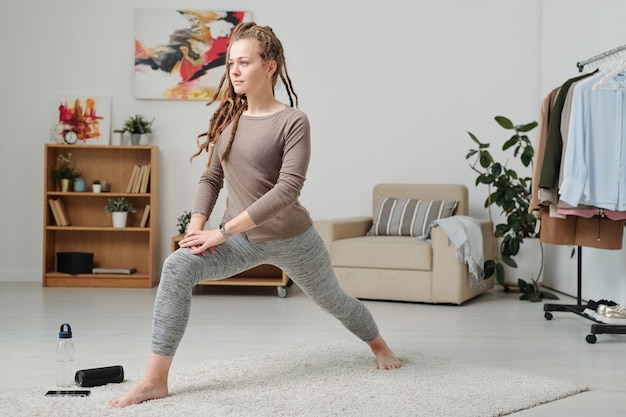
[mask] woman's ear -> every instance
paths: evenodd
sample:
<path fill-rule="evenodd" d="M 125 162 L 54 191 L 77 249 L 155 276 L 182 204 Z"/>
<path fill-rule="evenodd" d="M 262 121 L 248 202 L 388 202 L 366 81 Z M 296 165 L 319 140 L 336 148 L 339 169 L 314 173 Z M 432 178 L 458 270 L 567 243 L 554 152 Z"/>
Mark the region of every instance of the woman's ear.
<path fill-rule="evenodd" d="M 270 61 L 267 61 L 267 72 L 270 77 L 272 77 L 276 71 L 277 67 L 276 61 L 272 60 L 268 60 Z"/>

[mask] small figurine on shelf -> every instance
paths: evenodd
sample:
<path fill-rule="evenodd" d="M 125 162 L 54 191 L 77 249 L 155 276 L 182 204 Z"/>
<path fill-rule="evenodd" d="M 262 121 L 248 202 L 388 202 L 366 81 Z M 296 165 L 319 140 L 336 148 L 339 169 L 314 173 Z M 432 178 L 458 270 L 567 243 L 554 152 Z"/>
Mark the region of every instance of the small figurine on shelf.
<path fill-rule="evenodd" d="M 65 192 L 69 191 L 71 180 L 72 180 L 80 176 L 80 171 L 76 167 L 72 165 L 71 158 L 73 154 L 69 153 L 65 155 L 61 153 L 57 157 L 57 162 L 56 166 L 52 168 L 52 174 L 53 178 L 59 180 L 61 185 L 61 191 Z"/>

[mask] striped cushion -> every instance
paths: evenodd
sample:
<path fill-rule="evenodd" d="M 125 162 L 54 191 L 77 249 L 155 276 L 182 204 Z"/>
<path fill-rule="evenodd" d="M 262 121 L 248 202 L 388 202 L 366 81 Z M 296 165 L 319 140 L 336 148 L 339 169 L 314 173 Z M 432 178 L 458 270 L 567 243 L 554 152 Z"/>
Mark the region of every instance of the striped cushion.
<path fill-rule="evenodd" d="M 439 201 L 408 199 L 399 199 L 380 196 L 378 206 L 373 225 L 369 231 L 367 236 L 409 236 L 416 237 L 420 239 L 429 239 L 430 230 L 429 225 L 435 220 L 452 216 L 458 204 L 458 200 L 445 200 Z"/>

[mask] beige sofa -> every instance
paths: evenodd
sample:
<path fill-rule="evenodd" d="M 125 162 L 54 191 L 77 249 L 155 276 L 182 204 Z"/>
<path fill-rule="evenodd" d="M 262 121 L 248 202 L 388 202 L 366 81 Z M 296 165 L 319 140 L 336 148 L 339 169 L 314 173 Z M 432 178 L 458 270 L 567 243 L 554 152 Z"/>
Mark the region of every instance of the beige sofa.
<path fill-rule="evenodd" d="M 493 288 L 494 281 L 492 276 L 479 287 L 471 285 L 467 266 L 458 259 L 455 246 L 450 242 L 441 227 L 433 227 L 432 232 L 432 241 L 419 239 L 409 236 L 365 236 L 373 224 L 380 196 L 428 200 L 458 200 L 458 205 L 454 214 L 468 215 L 468 191 L 466 186 L 454 184 L 378 184 L 373 189 L 373 216 L 316 221 L 315 226 L 328 248 L 338 278 L 342 287 L 348 294 L 363 299 L 387 300 L 432 303 L 460 304 Z M 479 220 L 483 234 L 483 254 L 492 254 L 492 224 L 487 220 Z"/>

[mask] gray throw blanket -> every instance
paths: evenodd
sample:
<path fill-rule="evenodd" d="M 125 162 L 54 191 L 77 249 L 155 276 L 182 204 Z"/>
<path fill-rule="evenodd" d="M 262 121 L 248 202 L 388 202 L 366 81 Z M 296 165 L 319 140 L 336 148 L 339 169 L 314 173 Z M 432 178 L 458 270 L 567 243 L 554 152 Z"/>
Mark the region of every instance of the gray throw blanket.
<path fill-rule="evenodd" d="M 457 255 L 459 260 L 468 265 L 470 280 L 470 286 L 475 287 L 479 286 L 484 283 L 484 265 L 483 242 L 481 227 L 477 220 L 468 216 L 457 215 L 436 220 L 431 223 L 429 227 L 440 226 L 446 234 L 448 238 L 456 247 Z"/>

